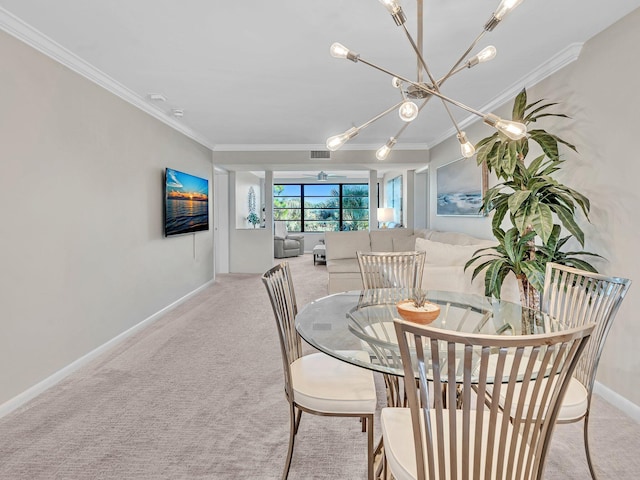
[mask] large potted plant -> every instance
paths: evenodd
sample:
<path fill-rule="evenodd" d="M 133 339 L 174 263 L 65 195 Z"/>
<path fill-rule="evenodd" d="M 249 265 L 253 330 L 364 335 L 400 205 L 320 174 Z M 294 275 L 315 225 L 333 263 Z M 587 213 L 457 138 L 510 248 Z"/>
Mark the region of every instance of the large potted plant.
<path fill-rule="evenodd" d="M 527 136 L 519 140 L 513 140 L 497 132 L 479 142 L 476 147 L 478 165 L 486 164 L 489 171 L 494 172 L 500 182 L 485 193 L 481 209 L 487 214 L 493 211 L 492 232 L 498 242 L 498 247 L 481 249 L 465 264 L 465 269 L 474 266 L 473 278 L 485 270 L 485 295 L 500 298 L 503 281 L 508 274 L 513 273 L 517 278 L 520 290 L 521 304 L 533 308 L 540 308 L 540 294 L 543 286 L 546 264 L 551 261 L 595 272 L 595 268 L 580 256 L 599 256 L 585 251 L 562 251 L 572 236 L 584 248 L 584 233 L 575 218 L 581 212 L 588 221 L 590 201 L 577 191 L 558 182 L 553 176 L 561 167 L 564 162 L 560 157 L 559 144 L 576 151 L 575 146 L 542 129 L 530 129 L 530 125 L 544 118 L 553 117 L 569 118 L 564 114 L 548 111 L 558 103 L 544 103 L 543 99 L 528 104 L 526 90 L 522 89 L 514 101 L 512 119 L 528 126 Z M 530 142 L 537 144 L 542 153 L 529 162 L 525 160 L 530 150 Z M 507 214 L 510 225 L 505 229 L 503 224 Z M 569 235 L 562 236 L 563 227 Z"/>

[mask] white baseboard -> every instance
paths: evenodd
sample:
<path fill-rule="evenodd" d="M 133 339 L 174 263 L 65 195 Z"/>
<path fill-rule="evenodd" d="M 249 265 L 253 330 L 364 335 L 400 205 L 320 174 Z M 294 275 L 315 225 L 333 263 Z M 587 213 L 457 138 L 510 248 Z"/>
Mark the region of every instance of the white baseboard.
<path fill-rule="evenodd" d="M 89 363 L 100 355 L 118 344 L 138 331 L 148 326 L 171 310 L 214 283 L 214 280 L 211 280 L 145 319 L 98 347 L 79 358 L 60 370 L 11 399 L 0 405 L 0 418 L 1 418 L 24 405 L 29 401 L 53 386 L 75 371 Z"/>
<path fill-rule="evenodd" d="M 609 403 L 619 409 L 639 423 L 640 423 L 640 407 L 619 394 L 598 382 L 595 382 L 594 388 L 594 392 L 600 396 Z"/>

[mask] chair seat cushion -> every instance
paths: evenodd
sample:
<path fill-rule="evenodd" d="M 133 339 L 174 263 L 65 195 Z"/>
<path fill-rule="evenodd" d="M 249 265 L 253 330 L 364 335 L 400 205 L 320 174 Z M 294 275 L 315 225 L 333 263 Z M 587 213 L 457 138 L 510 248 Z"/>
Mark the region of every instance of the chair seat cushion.
<path fill-rule="evenodd" d="M 321 353 L 314 353 L 300 358 L 291 364 L 291 372 L 295 403 L 301 406 L 318 412 L 327 413 L 364 414 L 374 413 L 376 408 L 377 400 L 374 379 L 372 371 L 352 365 Z M 353 353 L 363 362 L 369 362 L 369 355 L 365 352 Z"/>
<path fill-rule="evenodd" d="M 570 381 L 561 404 L 557 419 L 558 422 L 567 422 L 579 420 L 585 415 L 588 407 L 588 393 L 583 384 L 573 376 Z M 500 404 L 504 406 L 506 399 L 506 388 L 502 388 L 500 395 Z M 518 383 L 515 387 L 514 395 L 519 397 L 522 384 Z M 541 388 L 546 388 L 547 378 L 541 384 Z M 511 415 L 515 417 L 515 405 L 512 409 Z M 487 387 L 488 393 L 491 394 L 491 388 Z M 524 410 L 526 413 L 528 405 L 525 405 Z"/>
<path fill-rule="evenodd" d="M 587 390 L 582 383 L 578 381 L 575 377 L 572 377 L 562 402 L 561 408 L 558 415 L 557 421 L 562 421 L 577 420 L 585 415 L 588 407 L 588 394 Z"/>
<path fill-rule="evenodd" d="M 412 480 L 417 478 L 417 470 L 410 408 L 383 408 L 381 414 L 381 425 L 386 458 L 391 472 L 396 480 Z M 456 410 L 456 423 L 458 430 L 457 436 L 458 464 L 458 473 L 457 478 L 464 478 L 461 473 L 462 465 L 462 410 Z M 485 439 L 482 444 L 481 461 L 480 469 L 484 470 L 487 453 L 487 443 Z M 489 422 L 484 418 L 482 428 L 482 435 L 484 439 L 488 438 Z M 507 459 L 498 459 L 498 445 L 494 445 L 494 473 L 496 462 L 501 461 L 507 462 Z M 449 466 L 450 449 L 445 447 L 444 452 L 445 463 Z M 476 410 L 470 410 L 470 424 L 475 425 Z M 508 428 L 504 441 L 508 442 L 511 435 L 511 424 L 507 422 Z M 475 434 L 471 433 L 469 449 L 474 449 Z M 431 414 L 432 425 L 435 431 L 435 413 L 432 409 Z M 502 417 L 499 413 L 496 418 L 496 425 L 502 425 Z M 445 431 L 445 445 L 449 446 L 449 438 L 448 431 Z M 438 468 L 437 454 L 434 459 L 436 473 Z M 425 462 L 428 478 L 428 466 L 425 454 Z M 444 409 L 444 416 L 448 415 L 449 410 Z M 455 478 L 450 475 L 445 478 Z"/>

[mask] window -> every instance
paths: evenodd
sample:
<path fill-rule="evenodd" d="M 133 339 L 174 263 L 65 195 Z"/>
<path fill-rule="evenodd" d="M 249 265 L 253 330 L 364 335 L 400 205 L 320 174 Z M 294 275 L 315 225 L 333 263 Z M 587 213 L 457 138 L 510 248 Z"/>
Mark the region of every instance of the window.
<path fill-rule="evenodd" d="M 316 232 L 346 230 L 367 230 L 369 226 L 369 189 L 367 184 L 279 184 L 274 186 L 274 220 L 287 220 L 287 230 L 291 232 Z"/>
<path fill-rule="evenodd" d="M 394 223 L 402 224 L 403 213 L 402 210 L 402 176 L 398 176 L 387 182 L 385 195 L 387 207 L 390 207 L 394 209 Z"/>

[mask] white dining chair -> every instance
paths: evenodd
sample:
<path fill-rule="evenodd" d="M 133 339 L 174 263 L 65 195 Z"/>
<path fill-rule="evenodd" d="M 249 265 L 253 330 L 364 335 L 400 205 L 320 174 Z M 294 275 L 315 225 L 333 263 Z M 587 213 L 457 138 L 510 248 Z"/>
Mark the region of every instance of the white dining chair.
<path fill-rule="evenodd" d="M 628 279 L 607 276 L 551 262 L 546 265 L 544 288 L 541 303 L 542 310 L 566 326 L 575 327 L 591 323 L 595 324 L 595 328 L 569 383 L 559 411 L 557 423 L 561 424 L 577 422 L 583 420 L 583 439 L 586 457 L 591 477 L 597 479 L 590 453 L 589 445 L 588 424 L 592 398 L 598 364 L 607 336 L 617 312 L 631 284 Z M 500 405 L 504 405 L 507 400 L 504 391 L 499 396 Z M 488 398 L 496 394 L 488 387 L 486 394 Z M 521 385 L 517 385 L 515 389 L 520 390 Z"/>
<path fill-rule="evenodd" d="M 602 275 L 555 263 L 548 263 L 546 267 L 544 287 L 540 309 L 570 326 L 578 326 L 588 323 L 595 323 L 596 327 L 572 378 L 558 416 L 558 423 L 571 423 L 583 420 L 583 439 L 587 461 L 592 478 L 597 479 L 589 448 L 588 431 L 588 423 L 594 385 L 599 361 L 611 326 L 632 282 L 628 279 Z"/>
<path fill-rule="evenodd" d="M 361 252 L 356 252 L 363 284 L 363 289 L 396 288 L 421 288 L 426 253 L 422 251 L 400 252 Z"/>
<path fill-rule="evenodd" d="M 288 262 L 284 262 L 267 271 L 261 278 L 267 290 L 274 312 L 280 342 L 285 384 L 285 395 L 289 403 L 290 419 L 290 428 L 288 452 L 282 477 L 283 480 L 288 477 L 294 448 L 295 437 L 298 431 L 302 412 L 325 416 L 350 417 L 361 417 L 363 431 L 367 431 L 367 479 L 373 480 L 374 451 L 373 447 L 374 417 L 377 401 L 374 379 L 372 371 L 346 363 L 322 353 L 303 355 L 300 337 L 295 328 L 294 320 L 297 314 L 297 304 Z M 369 355 L 365 352 L 353 352 L 353 356 L 359 354 L 362 361 L 368 361 Z"/>
<path fill-rule="evenodd" d="M 512 479 L 525 480 L 542 478 L 545 460 L 562 397 L 594 325 L 587 325 L 558 332 L 535 335 L 507 336 L 460 333 L 400 320 L 394 320 L 406 379 L 418 375 L 418 382 L 405 382 L 410 408 L 384 408 L 380 414 L 386 464 L 395 480 L 432 480 L 447 479 L 502 480 Z M 509 400 L 505 408 L 516 412 L 515 419 L 504 413 L 496 401 L 485 406 L 484 390 L 493 383 L 495 395 L 504 390 Z M 446 388 L 452 397 L 459 396 L 458 408 L 447 408 L 441 396 L 431 394 L 430 383 L 436 393 Z M 522 380 L 529 388 L 518 390 L 514 387 Z M 556 378 L 555 382 L 544 382 L 545 376 Z"/>

